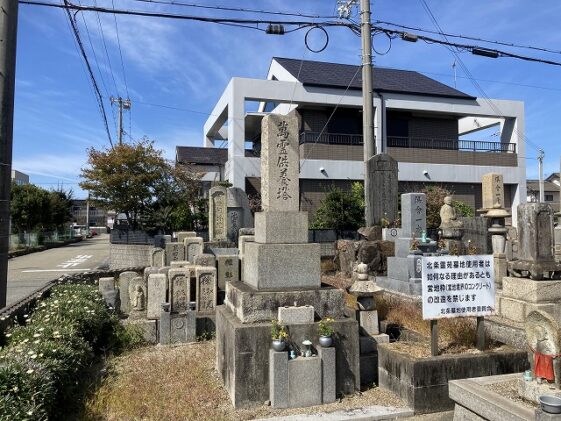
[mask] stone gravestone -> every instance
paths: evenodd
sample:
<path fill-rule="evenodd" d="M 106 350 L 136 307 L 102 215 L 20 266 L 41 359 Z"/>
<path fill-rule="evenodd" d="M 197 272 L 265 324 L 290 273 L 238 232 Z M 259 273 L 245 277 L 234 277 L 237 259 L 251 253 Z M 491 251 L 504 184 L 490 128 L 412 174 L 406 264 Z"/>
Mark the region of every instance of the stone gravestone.
<path fill-rule="evenodd" d="M 561 265 L 556 262 L 554 258 L 554 233 L 553 222 L 554 212 L 550 205 L 545 203 L 525 203 L 518 205 L 518 259 L 508 262 L 508 271 L 516 276 L 524 275 L 527 272 L 531 279 L 540 280 L 546 277 L 552 279 L 559 279 L 561 276 Z"/>
<path fill-rule="evenodd" d="M 155 267 L 161 267 L 165 266 L 166 262 L 165 250 L 161 248 L 156 248 L 151 250 L 151 262 L 150 266 Z"/>
<path fill-rule="evenodd" d="M 162 303 L 166 303 L 167 289 L 167 276 L 164 274 L 150 274 L 148 277 L 148 287 L 147 310 L 147 319 L 158 319 L 160 316 Z"/>
<path fill-rule="evenodd" d="M 191 237 L 196 237 L 197 235 L 195 231 L 181 231 L 176 233 L 177 242 L 183 244 L 185 239 Z"/>
<path fill-rule="evenodd" d="M 166 235 L 160 234 L 154 236 L 154 246 L 160 248 L 165 249 L 165 244 L 170 242 L 173 240 L 172 239 L 171 235 Z"/>
<path fill-rule="evenodd" d="M 426 231 L 426 197 L 424 193 L 409 193 L 401 195 L 401 206 L 402 212 L 401 216 L 402 222 L 402 238 L 420 238 L 423 231 Z"/>
<path fill-rule="evenodd" d="M 196 310 L 201 314 L 214 314 L 217 303 L 217 287 L 216 268 L 212 267 L 198 267 L 195 269 L 196 275 Z"/>
<path fill-rule="evenodd" d="M 262 138 L 267 141 L 262 141 L 261 160 L 261 189 L 262 207 L 264 211 L 299 211 L 299 154 L 298 121 L 296 115 L 292 113 L 286 116 L 271 114 L 262 119 Z"/>
<path fill-rule="evenodd" d="M 239 265 L 238 250 L 233 248 L 213 248 L 212 251 L 216 257 L 217 265 L 217 278 L 218 288 L 221 290 L 225 290 L 227 282 L 238 281 L 239 279 Z"/>
<path fill-rule="evenodd" d="M 261 179 L 262 211 L 255 214 L 255 242 L 244 243 L 243 252 L 243 281 L 255 289 L 260 290 L 307 288 L 320 288 L 320 245 L 316 243 L 308 243 L 308 213 L 299 211 L 299 159 L 298 120 L 294 112 L 286 116 L 271 114 L 263 117 L 262 124 Z"/>
<path fill-rule="evenodd" d="M 167 266 L 171 265 L 171 262 L 176 261 L 185 261 L 185 247 L 182 241 L 181 243 L 177 242 L 173 243 L 166 243 L 165 248 L 165 252 L 166 264 Z"/>
<path fill-rule="evenodd" d="M 209 237 L 211 242 L 216 241 L 225 241 L 227 238 L 227 191 L 226 187 L 220 186 L 215 186 L 210 189 L 209 196 Z"/>
<path fill-rule="evenodd" d="M 185 259 L 191 263 L 194 263 L 195 257 L 199 254 L 203 253 L 204 243 L 202 237 L 189 237 L 184 240 L 185 250 Z"/>
<path fill-rule="evenodd" d="M 214 255 L 209 253 L 201 253 L 195 257 L 194 264 L 198 266 L 216 267 L 216 259 Z"/>
<path fill-rule="evenodd" d="M 191 269 L 187 268 L 171 268 L 168 273 L 171 310 L 172 313 L 181 313 L 185 312 L 189 309 L 190 295 L 190 289 Z"/>
<path fill-rule="evenodd" d="M 367 160 L 367 169 L 370 179 L 369 189 L 372 202 L 369 208 L 370 216 L 373 225 L 382 225 L 382 218 L 392 223 L 397 219 L 398 213 L 398 165 L 397 161 L 387 154 L 378 154 Z"/>
<path fill-rule="evenodd" d="M 504 208 L 505 201 L 504 200 L 504 190 L 503 175 L 498 173 L 490 173 L 483 175 L 482 184 L 482 208 L 486 210 L 491 209 L 495 207 L 500 208 Z"/>
<path fill-rule="evenodd" d="M 236 244 L 238 240 L 239 230 L 245 227 L 254 227 L 254 220 L 249 205 L 249 201 L 246 193 L 241 188 L 231 187 L 227 189 L 227 202 L 228 240 Z"/>
<path fill-rule="evenodd" d="M 121 306 L 121 311 L 126 314 L 129 314 L 130 310 L 130 302 L 129 287 L 131 282 L 134 278 L 138 277 L 138 273 L 131 271 L 122 272 L 119 276 L 119 286 Z"/>

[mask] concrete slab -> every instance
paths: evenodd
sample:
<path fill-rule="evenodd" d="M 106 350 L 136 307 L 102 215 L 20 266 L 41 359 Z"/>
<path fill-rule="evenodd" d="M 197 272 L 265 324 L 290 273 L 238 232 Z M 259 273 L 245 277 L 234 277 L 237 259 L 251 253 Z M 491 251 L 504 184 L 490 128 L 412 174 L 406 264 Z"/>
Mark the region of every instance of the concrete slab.
<path fill-rule="evenodd" d="M 413 411 L 408 408 L 399 408 L 374 405 L 376 406 L 370 406 L 352 409 L 343 410 L 331 412 L 319 412 L 315 414 L 302 414 L 269 418 L 262 418 L 255 421 L 344 421 L 348 420 L 363 421 L 369 420 L 372 421 L 377 421 L 410 417 L 414 415 Z"/>

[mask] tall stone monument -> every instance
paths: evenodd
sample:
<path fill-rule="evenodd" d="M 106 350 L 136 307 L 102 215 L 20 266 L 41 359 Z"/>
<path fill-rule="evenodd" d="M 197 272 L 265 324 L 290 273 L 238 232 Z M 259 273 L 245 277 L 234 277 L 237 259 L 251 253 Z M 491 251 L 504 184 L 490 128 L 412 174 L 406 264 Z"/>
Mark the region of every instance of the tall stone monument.
<path fill-rule="evenodd" d="M 489 173 L 482 176 L 482 206 L 483 210 L 489 210 L 496 207 L 500 208 L 504 208 L 505 203 L 504 196 L 504 188 L 503 175 L 498 173 Z"/>
<path fill-rule="evenodd" d="M 370 197 L 374 198 L 373 202 L 368 210 L 372 221 L 372 225 L 382 225 L 382 219 L 386 219 L 389 223 L 393 223 L 397 219 L 398 213 L 398 165 L 397 161 L 387 154 L 376 154 L 367 161 L 367 169 L 370 181 L 369 186 L 370 192 Z"/>
<path fill-rule="evenodd" d="M 227 191 L 226 187 L 220 186 L 215 186 L 210 189 L 209 196 L 209 233 L 210 241 L 227 241 Z"/>
<path fill-rule="evenodd" d="M 336 363 L 337 371 L 336 390 L 340 393 L 354 393 L 360 385 L 357 320 L 345 318 L 343 290 L 321 287 L 320 258 L 320 244 L 308 243 L 308 213 L 299 211 L 299 149 L 297 117 L 292 113 L 287 116 L 269 114 L 262 119 L 261 190 L 263 211 L 255 214 L 255 236 L 240 235 L 241 280 L 225 282 L 226 293 L 225 304 L 216 308 L 217 349 L 216 364 L 235 407 L 249 406 L 275 399 L 269 395 L 269 385 L 278 373 L 270 372 L 271 320 L 277 319 L 281 307 L 287 307 L 286 312 L 309 305 L 316 318 L 333 317 L 336 333 Z M 317 319 L 312 322 L 308 319 L 299 323 L 289 324 L 290 342 L 300 345 L 305 338 L 318 345 Z M 294 367 L 292 361 L 308 366 L 307 362 L 299 359 L 288 361 L 288 352 L 278 357 L 286 360 L 285 368 Z M 309 365 L 314 375 L 323 376 L 319 372 Z"/>

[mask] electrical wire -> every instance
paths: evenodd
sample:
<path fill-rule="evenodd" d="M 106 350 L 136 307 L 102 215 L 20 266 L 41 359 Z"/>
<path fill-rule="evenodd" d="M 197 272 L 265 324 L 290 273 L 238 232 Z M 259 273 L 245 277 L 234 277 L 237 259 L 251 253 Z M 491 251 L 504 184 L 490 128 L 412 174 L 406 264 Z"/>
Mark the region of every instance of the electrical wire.
<path fill-rule="evenodd" d="M 78 31 L 77 23 L 73 17 L 71 13 L 69 8 L 65 8 L 66 12 L 68 16 L 73 33 L 79 48 L 81 54 L 83 58 L 94 89 L 95 95 L 102 118 L 107 135 L 111 146 L 113 146 L 112 140 L 107 119 L 105 108 L 103 102 L 103 96 L 102 96 L 88 58 Z M 65 4 L 66 6 L 66 0 L 64 0 Z"/>
<path fill-rule="evenodd" d="M 328 33 L 322 26 L 316 25 L 309 29 L 306 33 L 304 40 L 306 48 L 310 51 L 314 53 L 320 53 L 324 51 L 327 47 L 329 43 L 329 37 Z M 308 37 L 309 35 L 314 29 L 318 29 L 322 31 L 324 34 L 326 38 L 325 40 L 325 44 L 320 48 L 316 50 L 312 49 L 309 45 L 308 41 Z"/>
<path fill-rule="evenodd" d="M 446 33 L 443 32 L 442 35 L 449 37 L 469 40 L 482 42 L 499 45 L 507 46 L 516 48 L 527 49 L 551 53 L 557 54 L 561 54 L 561 50 L 553 50 L 548 48 L 517 44 L 505 41 L 493 40 L 470 36 L 456 34 Z M 412 26 L 405 25 L 386 21 L 376 20 L 373 24 L 380 24 L 421 32 L 440 35 L 441 33 L 439 32 Z"/>
<path fill-rule="evenodd" d="M 101 38 L 107 60 L 108 65 L 113 83 L 117 96 L 120 96 L 117 86 L 112 67 L 110 58 L 109 56 L 107 47 L 102 23 L 100 18 L 100 14 L 99 13 L 95 13 L 97 20 Z M 97 0 L 94 0 L 94 3 L 97 7 Z"/>
<path fill-rule="evenodd" d="M 115 14 L 113 15 L 114 19 L 115 26 L 116 32 L 117 42 L 120 58 L 121 65 L 123 74 L 123 80 L 125 85 L 125 89 L 127 96 L 128 99 L 129 97 L 129 93 L 128 89 L 127 80 L 124 63 L 123 59 L 121 46 L 119 32 L 117 20 L 117 16 Z M 115 10 L 114 0 L 111 0 L 113 10 Z"/>
<path fill-rule="evenodd" d="M 167 1 L 159 0 L 132 0 L 137 2 L 158 4 L 174 6 L 181 6 L 186 7 L 206 9 L 228 11 L 263 14 L 274 15 L 289 16 L 310 18 L 319 19 L 336 19 L 337 15 L 328 16 L 312 15 L 293 12 L 273 11 L 253 9 L 239 8 L 219 6 L 214 6 L 195 4 L 171 0 Z"/>

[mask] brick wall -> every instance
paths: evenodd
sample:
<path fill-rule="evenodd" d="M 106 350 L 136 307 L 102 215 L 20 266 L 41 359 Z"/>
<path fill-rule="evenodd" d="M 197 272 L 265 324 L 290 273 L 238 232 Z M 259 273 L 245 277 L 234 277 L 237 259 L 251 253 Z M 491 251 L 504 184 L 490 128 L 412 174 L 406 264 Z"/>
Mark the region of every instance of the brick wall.
<path fill-rule="evenodd" d="M 142 266 L 150 266 L 151 250 L 154 248 L 153 245 L 137 245 L 115 244 L 110 244 L 110 254 L 109 265 L 110 269 L 116 269 L 125 267 Z"/>

